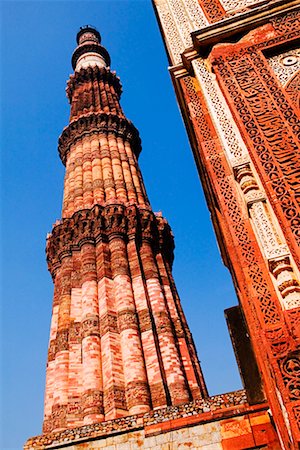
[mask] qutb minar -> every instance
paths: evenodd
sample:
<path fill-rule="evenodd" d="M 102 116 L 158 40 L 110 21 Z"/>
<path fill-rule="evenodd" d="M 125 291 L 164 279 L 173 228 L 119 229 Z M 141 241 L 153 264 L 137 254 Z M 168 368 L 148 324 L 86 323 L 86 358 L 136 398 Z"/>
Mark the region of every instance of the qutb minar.
<path fill-rule="evenodd" d="M 121 85 L 118 77 L 109 69 L 110 55 L 100 44 L 100 34 L 89 26 L 81 29 L 77 36 L 78 45 L 72 57 L 72 64 L 75 72 L 68 81 L 67 93 L 71 106 L 70 122 L 59 139 L 59 154 L 66 167 L 62 220 L 56 224 L 47 242 L 47 260 L 55 287 L 47 371 L 44 426 L 44 433 L 149 411 L 153 408 L 179 404 L 207 395 L 193 341 L 184 316 L 172 276 L 173 240 L 169 225 L 163 217 L 152 212 L 137 161 L 141 148 L 138 131 L 125 116 L 120 105 Z"/>
<path fill-rule="evenodd" d="M 300 55 L 299 50 L 299 7 L 294 0 L 264 2 L 225 0 L 153 0 L 154 6 L 169 56 L 171 75 L 190 139 L 224 262 L 232 275 L 239 303 L 225 312 L 245 389 L 213 396 L 208 394 L 192 337 L 185 318 L 172 275 L 174 242 L 170 227 L 163 216 L 152 212 L 138 163 L 141 143 L 137 129 L 125 116 L 120 104 L 121 86 L 119 78 L 111 71 L 109 54 L 102 45 L 99 32 L 91 26 L 82 27 L 77 35 L 77 46 L 72 57 L 73 74 L 67 84 L 67 94 L 71 107 L 70 122 L 59 137 L 59 156 L 66 167 L 62 215 L 47 238 L 47 263 L 55 285 L 47 366 L 43 433 L 26 441 L 25 450 L 63 449 L 76 450 L 136 450 L 140 449 L 165 450 L 197 449 L 208 450 L 298 450 L 300 445 L 299 322 L 300 289 L 299 256 L 299 166 L 298 133 Z"/>

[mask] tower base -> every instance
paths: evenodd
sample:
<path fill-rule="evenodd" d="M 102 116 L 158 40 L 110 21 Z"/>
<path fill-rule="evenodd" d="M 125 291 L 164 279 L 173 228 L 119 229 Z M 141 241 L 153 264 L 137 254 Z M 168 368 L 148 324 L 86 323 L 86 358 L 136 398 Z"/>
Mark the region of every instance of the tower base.
<path fill-rule="evenodd" d="M 225 450 L 264 449 L 277 450 L 281 449 L 276 432 L 271 422 L 268 412 L 268 404 L 262 403 L 250 406 L 247 402 L 245 390 L 243 390 L 194 401 L 182 405 L 169 407 L 152 411 L 143 415 L 129 416 L 114 420 L 84 426 L 30 438 L 24 446 L 24 450 L 61 449 L 76 450 L 88 449 L 131 450 L 143 449 L 164 450 L 186 449 Z"/>

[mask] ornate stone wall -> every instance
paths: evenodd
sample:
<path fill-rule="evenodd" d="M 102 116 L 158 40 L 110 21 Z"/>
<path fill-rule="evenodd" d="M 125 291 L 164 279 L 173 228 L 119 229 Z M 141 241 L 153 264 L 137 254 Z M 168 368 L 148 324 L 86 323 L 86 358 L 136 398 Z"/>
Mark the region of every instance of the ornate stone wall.
<path fill-rule="evenodd" d="M 297 39 L 299 32 L 299 11 L 289 1 L 285 10 L 281 2 L 270 2 L 270 7 L 262 6 L 248 11 L 241 10 L 236 18 L 214 13 L 214 24 L 191 33 L 192 45 L 182 50 L 176 63 L 170 70 L 185 120 L 225 264 L 231 272 L 238 296 L 244 313 L 274 419 L 285 449 L 298 448 L 300 437 L 299 411 L 300 403 L 298 384 L 299 367 L 300 291 L 299 256 L 299 183 L 300 169 L 299 146 L 299 54 Z M 161 21 L 164 36 L 169 46 L 172 37 Z M 234 2 L 221 2 L 226 11 L 235 7 Z"/>

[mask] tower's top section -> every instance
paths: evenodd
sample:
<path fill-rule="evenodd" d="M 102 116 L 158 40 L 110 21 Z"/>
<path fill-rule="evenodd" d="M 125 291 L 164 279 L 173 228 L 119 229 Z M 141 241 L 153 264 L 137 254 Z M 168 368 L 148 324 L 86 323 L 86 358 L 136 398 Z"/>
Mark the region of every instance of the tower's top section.
<path fill-rule="evenodd" d="M 81 26 L 76 38 L 78 45 L 74 52 L 72 56 L 72 66 L 74 70 L 78 71 L 82 68 L 93 66 L 106 67 L 110 65 L 110 57 L 107 51 L 101 44 L 101 35 L 92 25 L 86 25 L 82 27 Z"/>

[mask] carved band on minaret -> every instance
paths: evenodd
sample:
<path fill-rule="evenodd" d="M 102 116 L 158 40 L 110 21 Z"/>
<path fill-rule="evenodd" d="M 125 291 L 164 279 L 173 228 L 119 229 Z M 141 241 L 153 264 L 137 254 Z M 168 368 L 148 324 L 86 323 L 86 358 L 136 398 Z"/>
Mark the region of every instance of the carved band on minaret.
<path fill-rule="evenodd" d="M 141 150 L 141 144 L 138 131 L 130 121 L 124 118 L 118 116 L 105 113 L 94 114 L 90 113 L 89 115 L 85 115 L 76 120 L 71 122 L 69 126 L 65 128 L 59 139 L 59 154 L 64 165 L 66 164 L 67 156 L 70 150 L 71 145 L 73 145 L 81 138 L 95 134 L 108 133 L 113 133 L 114 136 L 122 138 L 130 143 L 137 158 Z"/>

